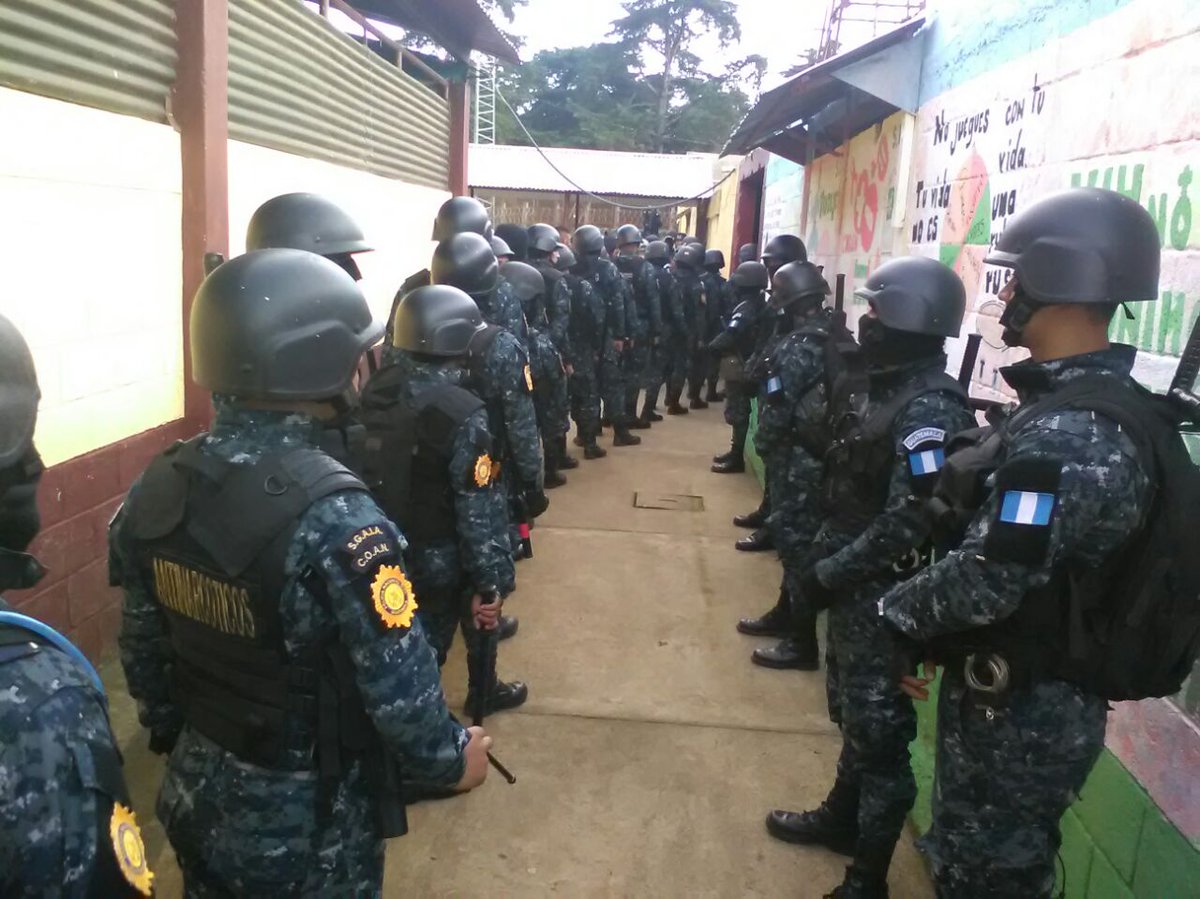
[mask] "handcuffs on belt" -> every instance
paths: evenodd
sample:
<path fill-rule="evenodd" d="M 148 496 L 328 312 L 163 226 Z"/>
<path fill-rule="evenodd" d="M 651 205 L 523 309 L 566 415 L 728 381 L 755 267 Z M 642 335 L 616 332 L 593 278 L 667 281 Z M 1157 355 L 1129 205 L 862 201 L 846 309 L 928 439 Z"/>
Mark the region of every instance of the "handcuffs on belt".
<path fill-rule="evenodd" d="M 982 656 L 972 652 L 965 659 L 963 672 L 965 683 L 973 695 L 976 707 L 983 710 L 988 721 L 992 721 L 995 716 L 995 707 L 1004 703 L 1010 684 L 1010 668 L 1008 663 L 1002 656 L 992 653 Z"/>

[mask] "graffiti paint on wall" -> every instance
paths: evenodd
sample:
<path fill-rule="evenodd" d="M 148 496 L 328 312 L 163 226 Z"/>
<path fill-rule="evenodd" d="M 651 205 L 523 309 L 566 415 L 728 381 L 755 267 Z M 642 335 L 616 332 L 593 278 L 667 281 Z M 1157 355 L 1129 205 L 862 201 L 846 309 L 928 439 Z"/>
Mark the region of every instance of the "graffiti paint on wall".
<path fill-rule="evenodd" d="M 767 164 L 764 179 L 762 237 L 762 245 L 778 234 L 799 234 L 803 209 L 804 181 L 804 168 L 784 158 L 772 155 Z"/>

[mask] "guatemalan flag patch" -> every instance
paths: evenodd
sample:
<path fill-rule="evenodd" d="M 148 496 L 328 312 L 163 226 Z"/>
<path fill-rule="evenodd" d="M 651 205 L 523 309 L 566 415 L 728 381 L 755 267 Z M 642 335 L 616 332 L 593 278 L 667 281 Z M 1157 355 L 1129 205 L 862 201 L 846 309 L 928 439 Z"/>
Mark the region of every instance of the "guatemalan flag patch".
<path fill-rule="evenodd" d="M 912 475 L 917 477 L 935 474 L 941 469 L 944 463 L 944 450 L 940 448 L 933 449 L 909 454 L 909 464 Z"/>
<path fill-rule="evenodd" d="M 773 396 L 779 393 L 783 390 L 782 379 L 777 375 L 771 375 L 766 382 L 766 392 L 768 396 Z"/>
<path fill-rule="evenodd" d="M 1043 527 L 1050 525 L 1055 499 L 1055 494 L 1009 490 L 1003 494 L 999 518 L 1002 523 Z"/>
<path fill-rule="evenodd" d="M 933 427 L 926 427 L 909 434 L 903 441 L 903 445 L 908 451 L 908 458 L 911 475 L 915 478 L 922 478 L 935 475 L 940 471 L 945 462 L 944 445 L 946 434 L 944 430 Z"/>

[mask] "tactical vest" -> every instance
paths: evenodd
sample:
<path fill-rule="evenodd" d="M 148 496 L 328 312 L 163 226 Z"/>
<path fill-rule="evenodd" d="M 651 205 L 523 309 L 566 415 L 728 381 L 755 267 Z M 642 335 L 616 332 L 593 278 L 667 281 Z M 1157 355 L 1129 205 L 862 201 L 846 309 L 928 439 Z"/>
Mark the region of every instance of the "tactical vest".
<path fill-rule="evenodd" d="M 137 563 L 166 618 L 175 659 L 171 671 L 172 696 L 190 727 L 242 760 L 267 769 L 294 769 L 296 758 L 315 759 L 323 783 L 329 787 L 342 776 L 352 760 L 361 758 L 368 777 L 373 779 L 379 825 L 395 836 L 407 830 L 393 764 L 365 710 L 349 655 L 335 635 L 289 656 L 279 606 L 288 581 L 284 563 L 299 521 L 315 501 L 342 490 L 366 491 L 365 485 L 346 468 L 317 449 L 307 447 L 266 454 L 254 464 L 237 465 L 200 450 L 203 434 L 158 456 L 144 474 L 140 490 L 126 506 L 126 526 L 135 543 Z M 320 575 L 309 571 L 302 574 L 317 601 L 328 601 Z M 323 805 L 332 795 L 325 789 Z"/>
<path fill-rule="evenodd" d="M 1194 510 L 1200 503 L 1200 475 L 1186 452 L 1167 401 L 1139 387 L 1102 376 L 1085 376 L 1072 380 L 1039 401 L 1020 408 L 993 427 L 965 432 L 952 440 L 929 508 L 944 545 L 955 546 L 991 491 L 995 474 L 1006 458 L 1012 437 L 1030 422 L 1058 410 L 1072 408 L 1098 412 L 1117 424 L 1131 441 L 1151 480 L 1148 500 L 1134 533 L 1097 568 L 1066 560 L 1056 565 L 1047 584 L 1028 592 L 1012 616 L 984 627 L 937 639 L 931 648 L 939 661 L 958 663 L 972 654 L 999 654 L 1008 664 L 1011 684 L 1018 687 L 1046 677 L 1064 679 L 1113 702 L 1174 694 L 1191 672 L 1200 644 L 1200 561 L 1191 546 Z"/>
<path fill-rule="evenodd" d="M 473 394 L 453 384 L 435 385 L 410 400 L 402 371 L 395 365 L 380 372 L 363 390 L 360 415 L 367 430 L 365 481 L 383 510 L 412 543 L 455 539 L 457 534 L 454 494 L 448 470 L 455 436 L 468 418 L 485 404 Z"/>
<path fill-rule="evenodd" d="M 824 491 L 825 509 L 830 524 L 838 530 L 847 533 L 860 533 L 886 506 L 896 451 L 892 430 L 896 417 L 916 398 L 932 392 L 949 392 L 967 400 L 965 389 L 944 371 L 919 374 L 884 403 L 868 403 L 860 394 L 836 406 L 831 426 L 833 437 L 825 463 Z"/>
<path fill-rule="evenodd" d="M 830 397 L 832 390 L 828 380 L 828 365 L 808 382 L 799 387 L 800 396 L 797 413 L 792 416 L 793 435 L 796 443 L 815 459 L 825 459 L 833 441 L 830 410 Z M 817 315 L 806 318 L 791 332 L 780 339 L 780 343 L 792 334 L 804 335 L 823 345 L 823 357 L 829 352 L 830 332 L 828 318 Z M 782 384 L 769 356 L 765 363 L 768 370 L 764 394 L 769 404 L 782 392 Z"/>

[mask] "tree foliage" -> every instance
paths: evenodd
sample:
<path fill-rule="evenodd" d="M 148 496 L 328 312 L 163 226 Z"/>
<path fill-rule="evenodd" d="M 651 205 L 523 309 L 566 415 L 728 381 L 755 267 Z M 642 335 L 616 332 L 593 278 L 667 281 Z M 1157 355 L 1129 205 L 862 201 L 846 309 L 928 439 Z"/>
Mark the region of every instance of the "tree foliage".
<path fill-rule="evenodd" d="M 718 151 L 751 104 L 743 83 L 757 93 L 767 63 L 760 55 L 741 58 L 716 75 L 705 71 L 697 51 L 697 41 L 707 36 L 725 48 L 741 36 L 733 4 L 722 0 L 626 0 L 623 16 L 613 22 L 613 42 L 541 52 L 523 66 L 501 70 L 499 88 L 540 145 L 652 152 Z M 502 143 L 528 144 L 528 139 L 501 103 L 497 113 L 497 140 Z"/>

